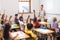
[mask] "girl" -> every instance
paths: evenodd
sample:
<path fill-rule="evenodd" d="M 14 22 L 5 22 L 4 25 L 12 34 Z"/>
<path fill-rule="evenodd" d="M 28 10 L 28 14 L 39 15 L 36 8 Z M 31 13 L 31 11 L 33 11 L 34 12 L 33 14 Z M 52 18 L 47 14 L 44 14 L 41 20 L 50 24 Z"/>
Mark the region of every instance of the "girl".
<path fill-rule="evenodd" d="M 39 28 L 40 26 L 38 21 L 36 17 L 35 17 L 33 21 L 33 25 L 35 28 Z"/>
<path fill-rule="evenodd" d="M 4 30 L 3 35 L 4 40 L 12 40 L 12 36 L 11 38 L 10 31 L 11 26 L 8 22 L 7 24 L 6 22 Z M 16 35 L 13 39 L 14 40 L 18 35 Z"/>
<path fill-rule="evenodd" d="M 19 18 L 19 23 L 21 31 L 24 31 L 24 26 L 23 17 L 21 15 Z"/>
<path fill-rule="evenodd" d="M 12 20 L 13 22 L 12 17 L 13 16 L 10 16 L 9 21 L 10 24 L 12 24 Z"/>

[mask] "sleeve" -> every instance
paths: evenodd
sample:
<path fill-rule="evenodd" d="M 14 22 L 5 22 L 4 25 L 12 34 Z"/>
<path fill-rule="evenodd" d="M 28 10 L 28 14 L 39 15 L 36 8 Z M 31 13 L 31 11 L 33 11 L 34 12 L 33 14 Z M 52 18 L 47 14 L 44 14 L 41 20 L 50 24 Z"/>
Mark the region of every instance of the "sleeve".
<path fill-rule="evenodd" d="M 31 31 L 30 30 L 31 35 L 33 38 L 37 36 Z"/>
<path fill-rule="evenodd" d="M 25 26 L 25 31 L 27 34 L 27 26 Z"/>

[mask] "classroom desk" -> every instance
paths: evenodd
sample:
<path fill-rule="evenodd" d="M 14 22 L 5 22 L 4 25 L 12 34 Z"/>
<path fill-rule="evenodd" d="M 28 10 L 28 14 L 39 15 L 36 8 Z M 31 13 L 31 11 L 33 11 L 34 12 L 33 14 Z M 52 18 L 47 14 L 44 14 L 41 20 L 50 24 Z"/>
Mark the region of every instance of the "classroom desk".
<path fill-rule="evenodd" d="M 29 36 L 23 32 L 22 31 L 18 31 L 16 32 L 11 32 L 11 36 L 14 38 L 17 34 L 19 35 L 15 38 L 18 40 L 26 38 L 29 38 Z"/>
<path fill-rule="evenodd" d="M 18 25 L 17 27 L 11 26 L 11 29 L 18 29 L 19 27 Z"/>
<path fill-rule="evenodd" d="M 49 23 L 45 22 L 39 22 L 39 24 L 44 24 L 42 25 L 46 24 L 45 25 Z"/>
<path fill-rule="evenodd" d="M 52 40 L 52 36 L 51 38 L 52 33 L 54 33 L 54 31 L 48 29 L 44 29 L 36 28 L 38 29 L 33 29 L 36 33 L 37 31 L 37 35 L 42 37 L 46 40 L 48 40 L 49 35 L 51 40 Z"/>
<path fill-rule="evenodd" d="M 54 32 L 54 31 L 47 29 L 42 29 L 38 28 L 36 29 L 32 29 L 35 31 L 40 33 L 41 34 L 50 34 Z"/>

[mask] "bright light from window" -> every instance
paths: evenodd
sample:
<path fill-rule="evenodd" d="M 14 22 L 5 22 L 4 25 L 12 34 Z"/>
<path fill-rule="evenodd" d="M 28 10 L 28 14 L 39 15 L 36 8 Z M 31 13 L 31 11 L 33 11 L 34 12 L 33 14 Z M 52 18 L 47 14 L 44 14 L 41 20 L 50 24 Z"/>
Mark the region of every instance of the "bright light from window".
<path fill-rule="evenodd" d="M 24 12 L 29 12 L 29 2 L 19 2 L 19 12 L 23 12 L 24 9 Z"/>

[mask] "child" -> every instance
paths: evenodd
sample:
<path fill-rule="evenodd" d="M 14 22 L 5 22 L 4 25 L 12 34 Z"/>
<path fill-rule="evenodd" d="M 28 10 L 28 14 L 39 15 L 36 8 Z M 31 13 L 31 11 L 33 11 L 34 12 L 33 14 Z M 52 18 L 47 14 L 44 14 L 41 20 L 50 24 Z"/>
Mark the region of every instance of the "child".
<path fill-rule="evenodd" d="M 30 37 L 35 39 L 36 40 L 37 40 L 37 36 L 32 32 L 33 25 L 30 23 L 28 23 L 26 27 L 25 32 L 26 33 L 29 35 L 30 35 Z"/>
<path fill-rule="evenodd" d="M 58 25 L 57 18 L 54 17 L 53 20 L 52 24 L 51 22 L 51 27 L 54 28 L 58 28 Z"/>
<path fill-rule="evenodd" d="M 53 21 L 51 24 L 51 28 L 55 29 L 55 32 L 58 32 L 58 24 L 56 16 L 55 18 L 54 16 Z"/>
<path fill-rule="evenodd" d="M 1 20 L 1 24 L 3 24 L 5 20 L 5 18 L 4 20 L 5 14 L 2 14 Z"/>
<path fill-rule="evenodd" d="M 9 23 L 12 24 L 12 20 L 13 22 L 12 17 L 13 16 L 10 16 L 9 19 Z"/>
<path fill-rule="evenodd" d="M 12 40 L 12 36 L 11 38 L 10 31 L 11 26 L 8 22 L 7 24 L 6 22 L 4 30 L 3 35 L 4 40 Z M 14 39 L 19 35 L 16 35 L 13 39 Z"/>
<path fill-rule="evenodd" d="M 38 21 L 36 17 L 35 17 L 33 21 L 33 25 L 35 28 L 39 28 L 40 26 Z"/>
<path fill-rule="evenodd" d="M 1 21 L 2 28 L 4 28 L 4 25 L 6 21 L 7 17 L 7 15 L 5 19 L 5 14 L 2 14 Z"/>
<path fill-rule="evenodd" d="M 21 31 L 24 31 L 24 26 L 23 17 L 21 15 L 19 18 L 19 23 Z"/>
<path fill-rule="evenodd" d="M 18 18 L 18 14 L 15 14 L 15 19 L 14 20 L 15 24 L 19 25 Z"/>
<path fill-rule="evenodd" d="M 35 10 L 33 10 L 34 16 L 33 22 L 33 26 L 36 28 L 39 28 L 39 23 L 35 14 Z"/>

